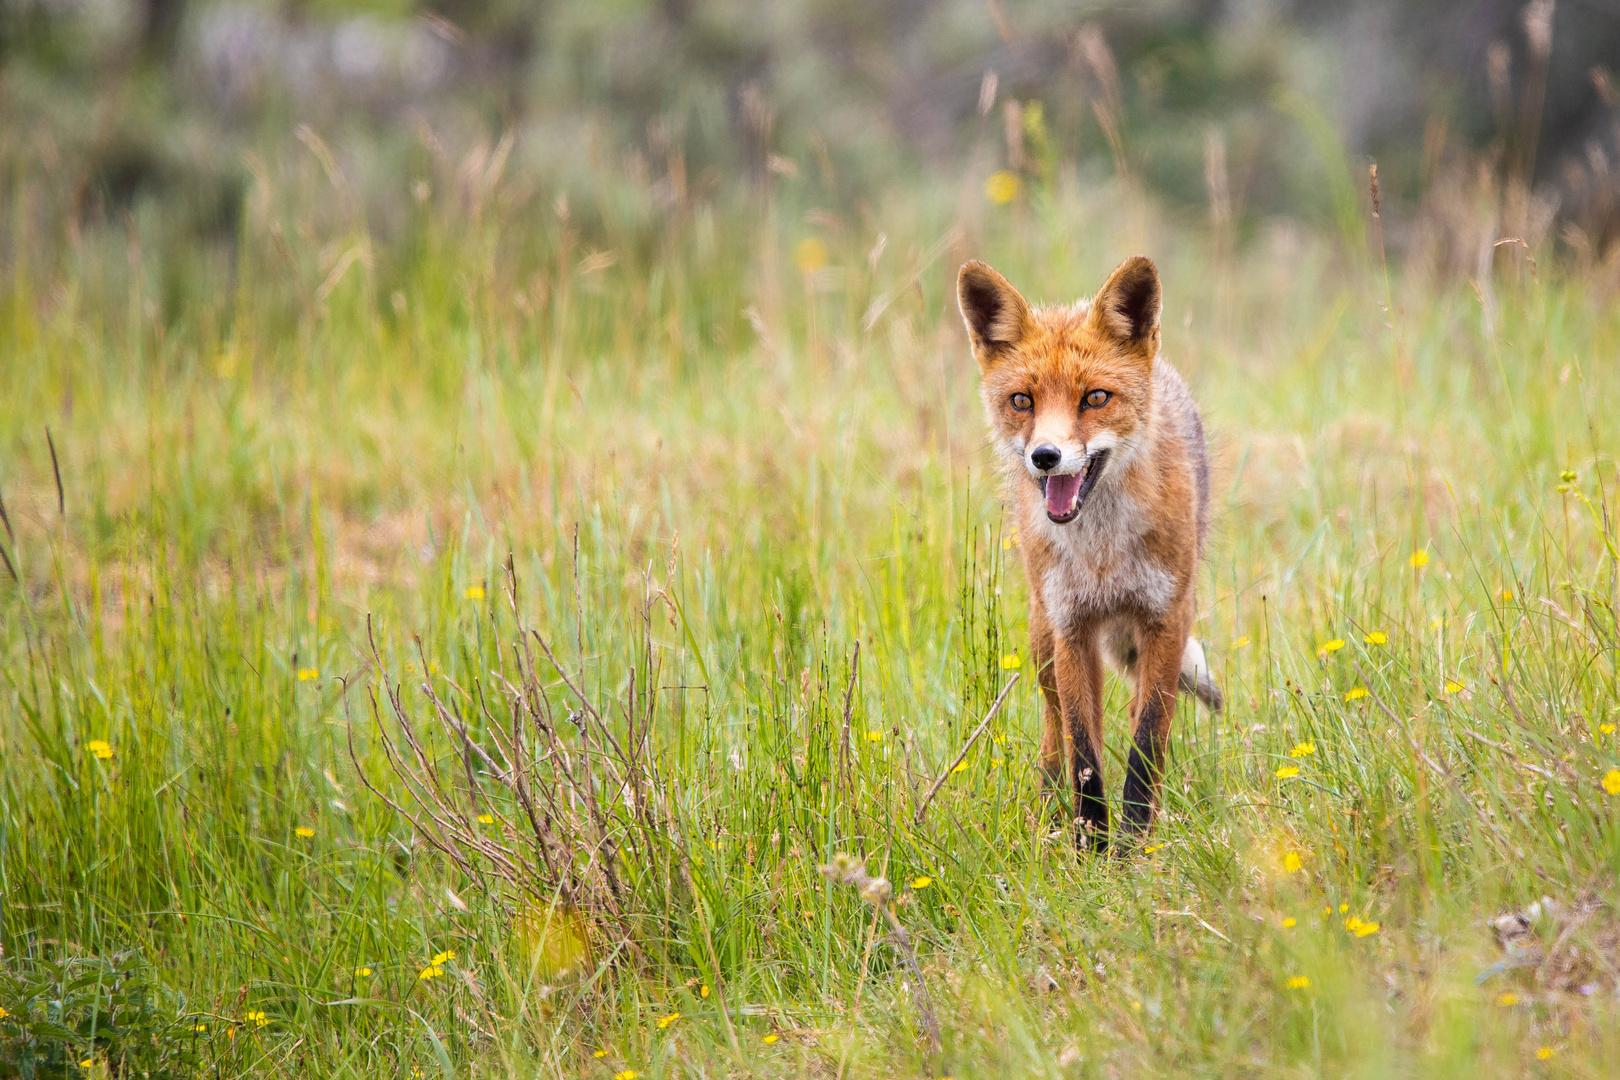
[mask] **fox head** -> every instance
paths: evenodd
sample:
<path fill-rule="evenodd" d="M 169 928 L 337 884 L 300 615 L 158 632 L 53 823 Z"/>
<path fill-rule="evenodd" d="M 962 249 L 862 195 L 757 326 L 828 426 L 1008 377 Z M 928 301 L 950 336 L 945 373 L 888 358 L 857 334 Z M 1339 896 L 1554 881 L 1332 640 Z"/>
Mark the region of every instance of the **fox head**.
<path fill-rule="evenodd" d="M 1089 304 L 1032 308 L 1004 277 L 982 262 L 964 263 L 958 278 L 958 302 L 981 373 L 981 390 L 998 450 L 1042 489 L 1048 518 L 1059 525 L 1074 520 L 1096 485 L 1120 474 L 1142 444 L 1151 413 L 1154 364 L 1160 345 L 1161 284 L 1152 261 L 1137 255 L 1120 264 Z"/>

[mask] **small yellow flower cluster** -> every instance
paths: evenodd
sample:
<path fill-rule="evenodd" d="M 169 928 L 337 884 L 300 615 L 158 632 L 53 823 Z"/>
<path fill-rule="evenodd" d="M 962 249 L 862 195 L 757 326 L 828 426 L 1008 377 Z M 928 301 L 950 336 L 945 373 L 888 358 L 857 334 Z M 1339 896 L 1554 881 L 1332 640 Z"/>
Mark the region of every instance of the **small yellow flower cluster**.
<path fill-rule="evenodd" d="M 867 740 L 874 743 L 881 742 L 884 736 L 884 732 L 879 729 L 872 729 L 867 732 Z"/>
<path fill-rule="evenodd" d="M 1518 1003 L 1518 996 L 1512 992 L 1504 992 L 1499 995 L 1496 1000 L 1497 1006 L 1505 1008 L 1510 1007 Z"/>
<path fill-rule="evenodd" d="M 1537 1060 L 1547 1060 L 1554 1056 L 1555 1050 L 1550 1046 L 1542 1045 L 1535 1052 L 1535 1056 Z"/>
<path fill-rule="evenodd" d="M 485 590 L 481 585 L 475 585 L 467 588 L 464 594 L 465 598 L 471 600 L 479 600 L 484 599 L 486 595 Z"/>
<path fill-rule="evenodd" d="M 656 1025 L 659 1030 L 664 1030 L 668 1028 L 680 1019 L 682 1014 L 678 1011 L 656 1019 Z"/>
<path fill-rule="evenodd" d="M 925 875 L 914 877 L 909 885 L 915 890 L 920 890 L 928 888 L 932 883 L 933 879 Z"/>
<path fill-rule="evenodd" d="M 311 828 L 303 826 L 298 826 L 294 831 L 296 836 L 307 839 L 315 836 L 315 831 Z"/>
<path fill-rule="evenodd" d="M 1380 924 L 1373 921 L 1365 921 L 1355 916 L 1351 916 L 1343 921 L 1345 928 L 1357 937 L 1365 937 L 1378 932 Z"/>
<path fill-rule="evenodd" d="M 495 823 L 495 817 L 491 814 L 485 813 L 478 816 L 477 820 L 480 824 L 491 825 Z"/>
<path fill-rule="evenodd" d="M 1245 635 L 1240 637 L 1234 642 L 1235 647 L 1240 649 L 1248 646 L 1252 643 L 1250 638 Z"/>
<path fill-rule="evenodd" d="M 1281 922 L 1281 926 L 1286 929 L 1290 929 L 1297 926 L 1297 919 L 1291 916 L 1284 918 Z"/>
<path fill-rule="evenodd" d="M 1002 656 L 1000 662 L 1000 666 L 1004 669 L 1010 670 L 1019 668 L 1021 665 L 1021 659 L 1017 652 L 1013 652 Z"/>
<path fill-rule="evenodd" d="M 969 767 L 968 761 L 964 760 L 959 762 L 952 768 L 951 772 L 955 774 L 967 771 Z"/>
<path fill-rule="evenodd" d="M 1606 793 L 1612 796 L 1620 795 L 1620 769 L 1611 769 L 1605 776 L 1602 782 L 1602 785 Z"/>
<path fill-rule="evenodd" d="M 1327 656 L 1342 649 L 1345 645 L 1345 641 L 1340 638 L 1334 638 L 1322 643 L 1317 650 L 1317 654 L 1320 658 L 1325 660 Z"/>
<path fill-rule="evenodd" d="M 823 243 L 817 238 L 811 237 L 800 242 L 795 249 L 794 261 L 800 272 L 807 275 L 812 274 L 826 266 L 828 259 L 827 251 Z"/>
<path fill-rule="evenodd" d="M 266 1026 L 269 1022 L 265 1012 L 261 1011 L 249 1011 L 244 1019 L 259 1028 Z"/>
<path fill-rule="evenodd" d="M 639 1075 L 635 1070 L 627 1069 L 614 1074 L 613 1080 L 637 1080 Z"/>
<path fill-rule="evenodd" d="M 1295 777 L 1299 775 L 1301 770 L 1296 766 L 1282 766 L 1275 771 L 1275 777 L 1279 779 L 1287 779 Z"/>
<path fill-rule="evenodd" d="M 1284 855 L 1283 864 L 1285 872 L 1290 873 L 1294 873 L 1300 871 L 1303 866 L 1302 858 L 1297 852 L 1289 851 Z"/>
<path fill-rule="evenodd" d="M 776 1033 L 770 1033 L 763 1037 L 762 1042 L 766 1045 L 773 1045 L 778 1041 L 779 1037 Z"/>
<path fill-rule="evenodd" d="M 355 976 L 364 978 L 372 975 L 372 969 L 368 966 L 364 966 L 355 968 L 353 972 Z"/>
<path fill-rule="evenodd" d="M 1386 644 L 1388 640 L 1387 636 L 1384 632 L 1375 630 L 1366 634 L 1363 639 L 1366 644 L 1378 646 Z"/>
<path fill-rule="evenodd" d="M 319 669 L 311 668 L 298 669 L 296 677 L 298 681 L 302 682 L 311 681 L 319 678 Z"/>
<path fill-rule="evenodd" d="M 1021 181 L 1017 175 L 1007 170 L 998 170 L 987 179 L 984 190 L 987 198 L 996 205 L 1005 205 L 1017 197 L 1021 186 Z"/>
<path fill-rule="evenodd" d="M 1454 694 L 1459 693 L 1465 689 L 1465 684 L 1459 681 L 1453 680 L 1448 680 L 1444 685 L 1444 693 L 1448 694 Z"/>
<path fill-rule="evenodd" d="M 1614 734 L 1617 726 L 1613 723 L 1604 723 L 1599 725 L 1599 731 L 1603 734 Z"/>
<path fill-rule="evenodd" d="M 1414 568 L 1420 568 L 1426 565 L 1429 560 L 1429 555 L 1426 549 L 1419 549 L 1412 553 L 1408 561 L 1410 566 Z"/>
<path fill-rule="evenodd" d="M 444 973 L 443 967 L 438 965 L 429 965 L 422 968 L 419 972 L 418 977 L 420 981 L 427 981 L 442 976 Z"/>
<path fill-rule="evenodd" d="M 108 741 L 97 739 L 87 741 L 85 745 L 86 750 L 97 759 L 106 760 L 114 757 L 114 752 Z"/>
<path fill-rule="evenodd" d="M 1292 977 L 1288 980 L 1287 985 L 1290 989 L 1304 989 L 1310 987 L 1310 980 L 1307 976 L 1301 975 L 1297 975 Z"/>
<path fill-rule="evenodd" d="M 1298 759 L 1316 753 L 1313 741 L 1300 741 L 1290 752 L 1290 757 Z"/>
<path fill-rule="evenodd" d="M 1355 687 L 1348 691 L 1344 696 L 1345 702 L 1352 702 L 1369 696 L 1369 691 L 1363 687 Z"/>
<path fill-rule="evenodd" d="M 1166 841 L 1146 847 L 1144 850 L 1144 854 L 1153 854 L 1168 845 Z"/>

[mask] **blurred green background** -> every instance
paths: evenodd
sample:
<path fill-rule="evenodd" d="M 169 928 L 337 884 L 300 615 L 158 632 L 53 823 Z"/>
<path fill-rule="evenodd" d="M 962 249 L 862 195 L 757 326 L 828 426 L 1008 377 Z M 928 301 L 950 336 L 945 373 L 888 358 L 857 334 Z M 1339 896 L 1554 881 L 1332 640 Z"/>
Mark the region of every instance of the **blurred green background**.
<path fill-rule="evenodd" d="M 762 183 L 772 169 L 817 169 L 839 207 L 860 207 L 899 180 L 958 175 L 978 154 L 1032 175 L 1066 176 L 1085 187 L 1125 167 L 1170 208 L 1205 209 L 1218 171 L 1218 201 L 1244 236 L 1270 217 L 1332 221 L 1343 162 L 1379 161 L 1392 252 L 1422 246 L 1411 218 L 1448 172 L 1485 170 L 1523 182 L 1548 208 L 1527 222 L 1600 253 L 1620 234 L 1620 129 L 1611 67 L 1620 56 L 1620 6 L 1609 0 L 1228 0 L 1032 3 L 1015 0 L 773 0 L 764 4 L 721 0 L 393 3 L 5 0 L 0 9 L 0 164 L 11 180 L 50 178 L 45 204 L 14 204 L 13 214 L 89 228 L 156 206 L 166 224 L 228 245 L 239 222 L 254 160 L 275 161 L 306 124 L 329 146 L 375 235 L 386 240 L 405 228 L 413 157 L 512 138 L 502 166 L 538 189 L 590 188 L 602 157 L 627 151 L 674 202 Z"/>

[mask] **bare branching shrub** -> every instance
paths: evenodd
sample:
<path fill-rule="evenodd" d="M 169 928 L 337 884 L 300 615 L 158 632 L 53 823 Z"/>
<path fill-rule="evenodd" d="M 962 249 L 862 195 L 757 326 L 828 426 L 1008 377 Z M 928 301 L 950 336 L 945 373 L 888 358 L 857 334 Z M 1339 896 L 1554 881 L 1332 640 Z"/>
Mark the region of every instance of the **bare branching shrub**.
<path fill-rule="evenodd" d="M 418 685 L 428 715 L 420 717 L 403 684 L 386 680 L 371 700 L 376 732 L 394 782 L 372 779 L 350 741 L 351 755 L 367 787 L 412 825 L 422 840 L 472 878 L 504 884 L 519 906 L 517 924 L 543 972 L 578 971 L 593 952 L 589 938 L 610 935 L 637 956 L 653 936 L 638 918 L 669 909 L 668 881 L 687 878 L 670 816 L 678 812 L 663 790 L 652 736 L 659 710 L 659 665 L 651 638 L 651 614 L 664 595 L 648 584 L 636 657 L 615 700 L 600 702 L 587 690 L 583 627 L 576 627 L 578 658 L 571 668 L 558 655 L 551 640 L 524 620 L 518 601 L 518 579 L 509 558 L 504 593 L 518 631 L 503 654 L 502 667 L 466 689 L 440 677 L 456 693 L 448 700 L 428 677 Z M 422 673 L 430 669 L 418 640 Z"/>

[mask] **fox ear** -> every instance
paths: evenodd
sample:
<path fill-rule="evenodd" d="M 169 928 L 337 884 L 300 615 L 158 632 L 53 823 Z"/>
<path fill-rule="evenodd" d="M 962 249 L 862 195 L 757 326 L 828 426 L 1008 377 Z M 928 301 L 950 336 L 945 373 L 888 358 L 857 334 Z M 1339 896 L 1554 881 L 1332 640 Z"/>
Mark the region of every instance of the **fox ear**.
<path fill-rule="evenodd" d="M 996 352 L 1021 340 L 1028 330 L 1030 310 L 1026 301 L 1003 276 L 982 262 L 970 261 L 961 266 L 958 281 L 959 308 L 967 328 L 975 356 L 982 367 L 987 367 Z"/>
<path fill-rule="evenodd" d="M 1158 354 L 1162 295 L 1160 279 L 1154 263 L 1146 257 L 1134 256 L 1124 261 L 1110 276 L 1091 302 L 1089 318 L 1094 329 L 1122 343 L 1145 352 L 1150 358 Z"/>

